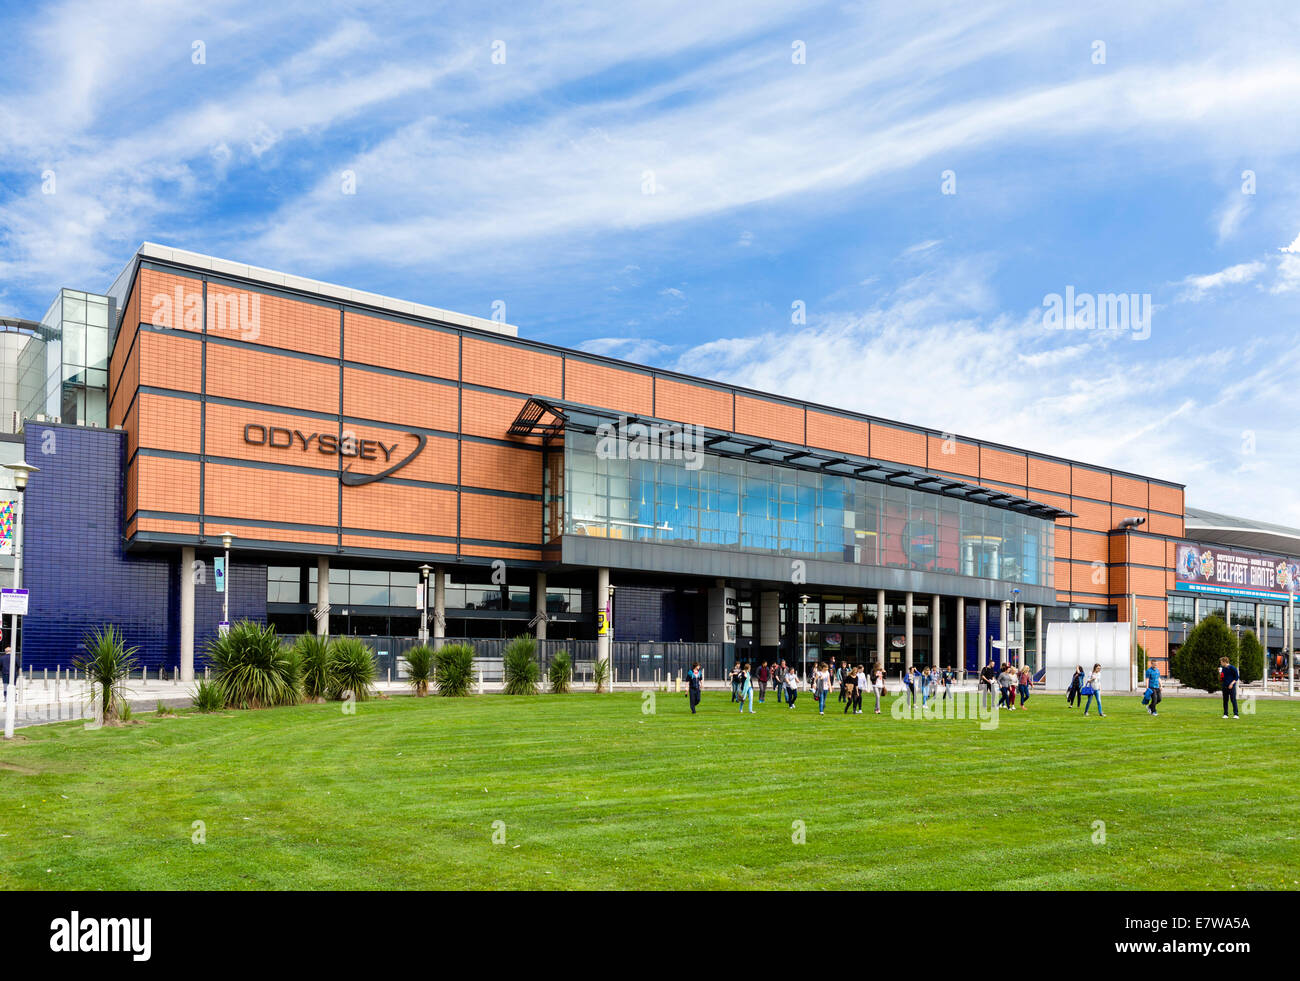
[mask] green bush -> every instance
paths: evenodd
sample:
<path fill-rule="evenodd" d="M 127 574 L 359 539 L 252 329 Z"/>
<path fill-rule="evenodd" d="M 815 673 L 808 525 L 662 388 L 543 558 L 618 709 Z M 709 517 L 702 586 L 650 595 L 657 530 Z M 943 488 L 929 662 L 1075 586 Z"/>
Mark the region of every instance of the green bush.
<path fill-rule="evenodd" d="M 610 673 L 610 662 L 607 660 L 598 660 L 593 663 L 593 680 L 595 687 L 595 692 L 600 693 L 606 691 L 609 685 Z"/>
<path fill-rule="evenodd" d="M 1265 662 L 1265 653 L 1261 644 L 1254 632 L 1248 630 L 1241 637 L 1239 647 L 1239 664 L 1240 680 L 1244 685 L 1264 678 Z"/>
<path fill-rule="evenodd" d="M 473 668 L 474 648 L 467 643 L 446 644 L 435 652 L 436 667 L 435 678 L 439 694 L 449 697 L 464 697 L 470 694 L 473 683 Z"/>
<path fill-rule="evenodd" d="M 1144 677 L 1147 666 L 1147 654 L 1141 643 L 1136 646 L 1136 662 L 1138 677 L 1139 681 Z"/>
<path fill-rule="evenodd" d="M 76 657 L 73 662 L 76 669 L 84 673 L 92 698 L 99 706 L 102 721 L 109 724 L 129 717 L 129 708 L 125 702 L 126 683 L 132 671 L 137 670 L 136 647 L 127 647 L 122 632 L 112 624 L 107 624 L 82 637 L 84 653 Z"/>
<path fill-rule="evenodd" d="M 553 657 L 548 670 L 548 677 L 552 694 L 564 694 L 569 693 L 571 687 L 572 671 L 572 664 L 569 654 L 565 651 L 559 651 Z"/>
<path fill-rule="evenodd" d="M 221 690 L 215 683 L 205 680 L 198 680 L 193 696 L 193 705 L 199 712 L 208 713 L 220 710 L 224 704 Z"/>
<path fill-rule="evenodd" d="M 416 695 L 422 697 L 427 694 L 430 682 L 434 673 L 434 651 L 426 645 L 420 644 L 408 650 L 404 656 L 407 667 L 408 680 L 414 689 Z"/>
<path fill-rule="evenodd" d="M 511 639 L 506 645 L 503 653 L 504 671 L 504 693 L 512 695 L 527 695 L 536 694 L 540 673 L 540 667 L 536 658 L 536 641 L 532 636 L 522 635 Z"/>
<path fill-rule="evenodd" d="M 312 634 L 302 634 L 296 638 L 293 645 L 297 656 L 303 696 L 308 700 L 318 702 L 326 699 L 330 690 L 330 663 L 329 638 Z"/>
<path fill-rule="evenodd" d="M 282 645 L 274 626 L 242 620 L 233 624 L 225 635 L 217 635 L 207 645 L 207 659 L 213 674 L 212 682 L 221 693 L 223 707 L 254 709 L 295 704 L 299 701 L 297 662 L 288 649 Z"/>
<path fill-rule="evenodd" d="M 372 686 L 376 678 L 377 670 L 373 649 L 356 637 L 339 635 L 330 642 L 329 677 L 330 684 L 329 695 L 332 700 L 344 700 L 350 692 L 356 701 L 366 701 L 373 695 Z"/>
<path fill-rule="evenodd" d="M 1220 658 L 1225 656 L 1235 663 L 1237 656 L 1237 646 L 1235 638 L 1222 617 L 1212 615 L 1207 617 L 1190 631 L 1186 640 L 1171 659 L 1170 673 L 1185 686 L 1210 692 L 1218 691 L 1221 686 L 1219 676 Z"/>

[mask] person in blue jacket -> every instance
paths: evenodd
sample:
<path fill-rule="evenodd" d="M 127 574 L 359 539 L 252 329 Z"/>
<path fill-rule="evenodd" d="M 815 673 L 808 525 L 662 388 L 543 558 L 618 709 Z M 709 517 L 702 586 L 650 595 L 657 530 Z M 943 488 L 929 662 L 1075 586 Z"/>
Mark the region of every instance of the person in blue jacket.
<path fill-rule="evenodd" d="M 1162 700 L 1160 675 L 1157 668 L 1149 663 L 1145 673 L 1145 678 L 1147 686 L 1143 701 L 1147 706 L 1149 714 L 1153 716 L 1158 716 L 1157 705 Z"/>
<path fill-rule="evenodd" d="M 1222 657 L 1220 672 L 1222 688 L 1223 708 L 1223 718 L 1227 720 L 1229 701 L 1231 701 L 1233 718 L 1238 719 L 1237 689 L 1239 684 L 1240 675 L 1237 668 L 1231 664 L 1227 657 Z"/>
<path fill-rule="evenodd" d="M 754 714 L 753 701 L 753 683 L 751 667 L 749 663 L 745 663 L 742 669 L 740 679 L 740 712 L 744 714 L 746 698 L 748 700 L 750 714 Z"/>

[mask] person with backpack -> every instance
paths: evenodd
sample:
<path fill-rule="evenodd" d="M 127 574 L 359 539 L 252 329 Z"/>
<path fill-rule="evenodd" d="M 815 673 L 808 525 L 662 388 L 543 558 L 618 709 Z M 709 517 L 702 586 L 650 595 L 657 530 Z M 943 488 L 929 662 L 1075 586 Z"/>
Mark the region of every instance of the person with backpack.
<path fill-rule="evenodd" d="M 1074 706 L 1078 702 L 1081 706 L 1083 699 L 1081 688 L 1086 674 L 1081 666 L 1077 666 L 1067 690 L 1067 706 Z"/>
<path fill-rule="evenodd" d="M 701 698 L 701 691 L 702 673 L 701 666 L 697 661 L 692 667 L 687 676 L 688 684 L 688 696 L 691 713 L 696 715 L 696 710 Z"/>
<path fill-rule="evenodd" d="M 1143 704 L 1147 706 L 1148 713 L 1153 716 L 1158 715 L 1157 706 L 1162 699 L 1160 674 L 1155 666 L 1148 662 L 1148 666 L 1145 672 L 1145 678 L 1147 686 L 1143 699 Z"/>
<path fill-rule="evenodd" d="M 757 673 L 757 678 L 759 685 L 759 704 L 765 703 L 765 695 L 769 679 L 769 671 L 768 664 L 765 660 L 760 667 Z"/>
<path fill-rule="evenodd" d="M 1096 699 L 1099 717 L 1104 717 L 1100 695 L 1102 672 L 1100 664 L 1096 663 L 1081 691 L 1086 699 L 1083 715 L 1087 717 L 1093 699 Z"/>
<path fill-rule="evenodd" d="M 1220 659 L 1220 675 L 1222 688 L 1223 708 L 1223 718 L 1228 719 L 1229 700 L 1232 702 L 1232 719 L 1238 719 L 1237 689 L 1239 684 L 1240 676 L 1237 668 L 1231 664 L 1229 659 L 1225 656 Z"/>

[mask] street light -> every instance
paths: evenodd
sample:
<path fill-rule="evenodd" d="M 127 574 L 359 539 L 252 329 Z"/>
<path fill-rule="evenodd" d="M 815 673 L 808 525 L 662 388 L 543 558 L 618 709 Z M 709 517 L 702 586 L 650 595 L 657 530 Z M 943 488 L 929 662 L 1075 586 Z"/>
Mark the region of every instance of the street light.
<path fill-rule="evenodd" d="M 418 567 L 422 577 L 421 595 L 421 628 L 420 633 L 421 643 L 427 646 L 428 640 L 428 622 L 427 618 L 428 602 L 428 580 L 432 567 L 426 563 Z"/>
<path fill-rule="evenodd" d="M 14 589 L 21 588 L 22 576 L 22 543 L 23 539 L 24 493 L 31 473 L 38 472 L 39 468 L 22 461 L 3 465 L 12 472 L 18 496 L 15 520 L 14 555 Z M 11 614 L 10 650 L 4 732 L 5 739 L 12 739 L 14 734 L 16 696 L 14 687 L 16 666 L 19 655 L 18 643 L 18 614 Z"/>
<path fill-rule="evenodd" d="M 227 630 L 229 623 L 230 564 L 230 552 L 232 541 L 234 537 L 233 533 L 227 531 L 223 533 L 221 537 L 225 553 L 223 569 L 223 613 L 222 622 L 227 625 Z"/>

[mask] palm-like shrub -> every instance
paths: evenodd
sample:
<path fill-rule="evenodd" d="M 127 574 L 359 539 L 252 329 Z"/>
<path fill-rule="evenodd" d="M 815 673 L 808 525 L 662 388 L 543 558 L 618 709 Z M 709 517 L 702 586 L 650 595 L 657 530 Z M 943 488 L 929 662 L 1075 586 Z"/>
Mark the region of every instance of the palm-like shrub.
<path fill-rule="evenodd" d="M 607 660 L 601 660 L 597 659 L 593 664 L 593 670 L 592 675 L 596 693 L 601 693 L 607 690 L 609 684 L 610 672 L 610 662 Z"/>
<path fill-rule="evenodd" d="M 1237 644 L 1236 639 L 1222 617 L 1211 614 L 1193 628 L 1185 641 L 1171 659 L 1170 672 L 1185 686 L 1212 692 L 1219 690 L 1221 683 L 1219 678 L 1220 658 L 1226 656 L 1232 664 L 1237 661 Z"/>
<path fill-rule="evenodd" d="M 297 703 L 299 697 L 297 663 L 290 649 L 283 646 L 273 626 L 242 620 L 232 625 L 226 635 L 219 635 L 208 642 L 207 657 L 213 673 L 212 683 L 220 690 L 224 707 L 256 709 Z"/>
<path fill-rule="evenodd" d="M 198 680 L 193 696 L 193 705 L 199 712 L 208 713 L 220 710 L 224 704 L 221 690 L 215 683 L 205 680 Z"/>
<path fill-rule="evenodd" d="M 552 694 L 565 694 L 570 691 L 572 675 L 572 664 L 569 654 L 565 651 L 559 651 L 553 657 L 548 670 L 548 677 Z"/>
<path fill-rule="evenodd" d="M 367 701 L 373 694 L 371 687 L 376 678 L 377 668 L 373 649 L 355 636 L 339 636 L 330 641 L 329 676 L 329 695 L 332 700 L 344 700 L 350 692 L 355 701 Z"/>
<path fill-rule="evenodd" d="M 436 669 L 435 677 L 439 694 L 449 697 L 463 697 L 469 695 L 473 682 L 473 668 L 474 648 L 467 643 L 446 644 L 435 652 Z"/>
<path fill-rule="evenodd" d="M 296 638 L 293 645 L 297 656 L 302 692 L 306 699 L 319 702 L 326 699 L 330 690 L 330 655 L 328 638 L 312 634 L 302 634 Z"/>
<path fill-rule="evenodd" d="M 102 721 L 107 724 L 124 717 L 126 682 L 131 672 L 137 668 L 136 647 L 127 647 L 122 632 L 111 623 L 94 630 L 83 637 L 84 653 L 74 658 L 74 666 L 85 675 L 92 697 L 99 707 Z"/>
<path fill-rule="evenodd" d="M 540 668 L 536 656 L 536 641 L 532 636 L 522 635 L 511 639 L 505 646 L 503 654 L 504 680 L 504 693 L 513 695 L 536 694 L 540 673 Z"/>
<path fill-rule="evenodd" d="M 434 673 L 434 651 L 426 645 L 420 644 L 408 650 L 404 656 L 407 667 L 408 681 L 414 689 L 416 695 L 422 697 L 427 694 L 430 682 Z"/>
<path fill-rule="evenodd" d="M 1239 647 L 1239 666 L 1240 679 L 1243 684 L 1248 684 L 1258 680 L 1264 676 L 1265 663 L 1265 656 L 1263 648 L 1254 632 L 1249 630 L 1241 635 Z"/>

